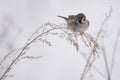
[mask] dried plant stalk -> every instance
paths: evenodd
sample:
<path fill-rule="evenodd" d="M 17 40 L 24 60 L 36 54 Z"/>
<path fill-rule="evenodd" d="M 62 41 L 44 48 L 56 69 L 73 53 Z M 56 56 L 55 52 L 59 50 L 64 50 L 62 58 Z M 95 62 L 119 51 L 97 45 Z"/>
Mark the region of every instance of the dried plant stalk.
<path fill-rule="evenodd" d="M 45 34 L 46 34 L 53 30 L 60 29 L 63 27 L 55 27 L 50 29 L 46 31 L 45 31 L 42 33 L 36 36 L 35 38 L 31 39 L 28 40 L 27 44 L 25 44 L 25 45 L 18 54 L 18 55 L 12 62 L 1 76 L 0 79 L 1 80 L 5 78 L 7 74 L 12 68 L 15 63 L 16 65 L 16 63 L 19 59 L 20 58 L 21 58 L 23 54 L 24 54 L 26 49 L 30 47 L 29 46 L 33 43 L 39 38 Z M 45 23 L 45 25 L 46 25 L 46 24 Z M 31 41 L 30 42 L 30 40 L 31 40 Z"/>
<path fill-rule="evenodd" d="M 87 73 L 90 69 L 95 59 L 95 56 L 92 54 L 95 54 L 97 50 L 98 46 L 98 45 L 95 44 L 98 42 L 98 38 L 99 39 L 102 32 L 102 31 L 106 25 L 106 23 L 109 19 L 111 16 L 113 9 L 112 11 L 112 6 L 111 8 L 108 15 L 107 14 L 103 22 L 99 31 L 95 40 L 96 43 L 95 43 L 93 47 L 87 60 L 87 62 L 84 69 L 81 77 L 80 80 L 84 80 L 84 78 L 85 78 Z"/>

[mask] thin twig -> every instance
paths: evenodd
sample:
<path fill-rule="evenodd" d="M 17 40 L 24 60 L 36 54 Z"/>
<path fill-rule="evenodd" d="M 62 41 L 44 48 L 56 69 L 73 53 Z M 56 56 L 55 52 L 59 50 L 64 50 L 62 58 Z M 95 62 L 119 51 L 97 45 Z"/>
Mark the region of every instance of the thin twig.
<path fill-rule="evenodd" d="M 0 62 L 0 67 L 3 63 L 9 56 L 10 55 L 15 51 L 15 49 L 10 52 L 8 53 L 7 54 Z"/>
<path fill-rule="evenodd" d="M 37 36 L 23 47 L 23 48 L 16 58 L 15 58 L 5 71 L 0 78 L 0 80 L 2 80 L 6 74 L 10 71 L 13 65 L 14 65 L 24 52 L 26 48 L 30 46 L 33 42 L 43 35 L 53 30 L 58 29 L 62 29 L 60 27 L 58 28 L 53 28 L 42 33 Z"/>
<path fill-rule="evenodd" d="M 87 58 L 87 62 L 84 69 L 81 77 L 80 80 L 84 80 L 85 77 L 87 73 L 88 67 L 90 64 L 90 62 L 92 55 L 89 55 L 88 60 Z"/>
<path fill-rule="evenodd" d="M 107 60 L 106 51 L 104 47 L 104 41 L 103 43 L 103 47 L 102 48 L 104 61 L 105 63 L 106 71 L 108 76 L 108 80 L 112 80 L 110 78 L 110 73 Z"/>
<path fill-rule="evenodd" d="M 110 75 L 112 75 L 112 73 L 114 65 L 116 53 L 118 43 L 119 39 L 120 29 L 117 33 L 116 39 L 115 42 L 113 51 L 112 55 L 111 64 L 110 71 Z"/>
<path fill-rule="evenodd" d="M 89 58 L 88 56 L 87 62 L 84 69 L 81 77 L 80 80 L 84 80 L 85 77 L 89 69 L 94 61 L 94 57 L 92 60 L 93 53 L 94 55 L 96 50 L 96 45 L 94 43 L 94 45 L 91 52 L 90 51 Z M 98 40 L 104 27 L 106 23 L 109 19 L 111 15 L 112 11 L 112 6 L 111 8 L 108 15 L 107 14 L 104 20 L 98 33 L 96 38 L 95 42 L 98 42 Z M 91 61 L 92 61 L 92 62 L 91 63 Z"/>
<path fill-rule="evenodd" d="M 95 66 L 94 65 L 90 64 L 91 65 L 92 65 L 91 67 L 98 73 L 102 76 L 107 79 L 107 76 L 103 73 Z M 79 55 L 82 55 L 85 60 L 86 60 L 86 57 L 85 56 L 81 54 Z"/>

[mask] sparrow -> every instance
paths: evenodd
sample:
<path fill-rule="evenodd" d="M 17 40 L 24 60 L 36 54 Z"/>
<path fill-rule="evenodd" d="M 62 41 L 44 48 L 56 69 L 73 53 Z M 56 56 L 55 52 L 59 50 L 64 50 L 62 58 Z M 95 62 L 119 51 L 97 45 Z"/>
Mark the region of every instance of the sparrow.
<path fill-rule="evenodd" d="M 68 17 L 61 16 L 57 16 L 64 19 L 67 23 L 67 28 L 73 32 L 81 32 L 81 33 L 87 30 L 89 26 L 89 22 L 86 18 L 85 14 L 84 13 L 80 13 L 76 15 L 68 15 Z"/>

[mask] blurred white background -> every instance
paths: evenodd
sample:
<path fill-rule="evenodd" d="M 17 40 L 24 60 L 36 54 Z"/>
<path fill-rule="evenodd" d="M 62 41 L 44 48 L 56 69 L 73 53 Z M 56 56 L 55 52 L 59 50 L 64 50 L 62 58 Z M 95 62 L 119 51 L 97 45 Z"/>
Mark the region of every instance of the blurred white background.
<path fill-rule="evenodd" d="M 120 1 L 118 0 L 0 0 L 0 61 L 3 57 L 4 55 L 14 48 L 18 48 L 23 46 L 27 40 L 35 30 L 43 24 L 49 21 L 57 24 L 64 23 L 65 21 L 57 17 L 57 15 L 67 16 L 68 15 L 81 13 L 81 12 L 86 14 L 87 18 L 90 22 L 90 26 L 88 30 L 86 32 L 92 35 L 96 35 L 96 34 L 99 30 L 105 18 L 105 14 L 108 14 L 111 6 L 113 10 L 111 17 L 108 22 L 107 21 L 108 26 L 105 30 L 104 39 L 104 43 L 106 50 L 107 57 L 109 66 L 110 66 L 114 46 L 117 32 L 119 31 L 120 27 L 119 21 L 120 15 Z M 35 43 L 27 53 L 29 55 L 36 55 L 43 56 L 41 59 L 37 60 L 21 60 L 18 64 L 14 66 L 13 70 L 9 73 L 15 75 L 14 77 L 7 79 L 10 80 L 80 80 L 80 76 L 83 70 L 85 65 L 85 61 L 83 57 L 79 54 L 88 54 L 90 53 L 84 50 L 80 50 L 79 52 L 76 52 L 75 48 L 65 41 L 58 38 L 54 37 L 49 39 L 53 42 L 53 46 L 51 47 L 41 43 Z M 117 53 L 119 53 L 120 43 L 118 42 L 116 53 L 115 61 L 112 75 L 111 80 L 119 80 L 120 78 L 120 63 L 119 65 L 120 57 L 119 59 L 120 54 Z M 95 66 L 107 76 L 106 73 L 103 57 L 103 55 L 99 54 L 100 56 L 94 63 Z M 103 77 L 94 70 L 91 70 L 90 73 L 89 77 L 91 77 L 86 80 L 107 80 L 107 79 Z"/>

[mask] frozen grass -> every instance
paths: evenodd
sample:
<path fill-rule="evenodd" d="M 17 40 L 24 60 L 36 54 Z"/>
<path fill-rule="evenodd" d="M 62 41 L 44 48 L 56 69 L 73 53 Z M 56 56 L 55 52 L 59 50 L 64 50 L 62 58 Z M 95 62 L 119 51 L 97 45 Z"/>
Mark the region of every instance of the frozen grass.
<path fill-rule="evenodd" d="M 110 10 L 108 15 L 106 15 L 105 20 L 104 20 L 98 33 L 97 34 L 96 38 L 94 38 L 91 34 L 87 33 L 84 32 L 83 34 L 74 32 L 74 33 L 70 31 L 66 28 L 66 24 L 59 24 L 59 25 L 52 23 L 48 22 L 38 28 L 30 37 L 26 43 L 22 48 L 16 49 L 7 54 L 0 62 L 0 67 L 3 66 L 6 60 L 11 54 L 16 53 L 18 54 L 15 57 L 5 70 L 0 76 L 0 80 L 2 80 L 6 78 L 7 77 L 11 77 L 13 76 L 8 76 L 9 73 L 12 69 L 16 63 L 18 63 L 19 60 L 24 59 L 39 59 L 43 56 L 26 56 L 27 52 L 34 42 L 35 43 L 39 42 L 47 44 L 48 46 L 52 46 L 52 43 L 46 38 L 44 37 L 47 36 L 51 35 L 56 36 L 67 41 L 69 43 L 76 48 L 77 52 L 78 51 L 80 47 L 79 42 L 78 40 L 80 39 L 84 44 L 84 45 L 90 49 L 90 54 L 87 59 L 87 61 L 81 76 L 80 79 L 81 80 L 85 80 L 86 75 L 92 66 L 92 65 L 95 60 L 96 56 L 98 56 L 99 50 L 101 50 L 99 45 L 98 42 L 99 39 L 102 32 L 102 31 L 106 25 L 106 23 L 109 19 L 111 15 L 112 11 L 112 7 L 111 10 Z M 106 78 L 107 77 L 94 66 L 93 67 L 96 71 L 97 72 L 102 76 Z M 108 73 L 108 77 L 110 75 L 110 71 L 109 71 L 107 66 L 108 66 L 106 61 L 105 60 L 106 64 L 106 69 Z M 110 80 L 110 77 L 109 77 L 106 79 Z M 111 73 L 112 71 L 112 66 L 111 68 Z M 114 56 L 113 59 L 114 61 Z M 113 61 L 112 64 L 114 63 Z"/>

